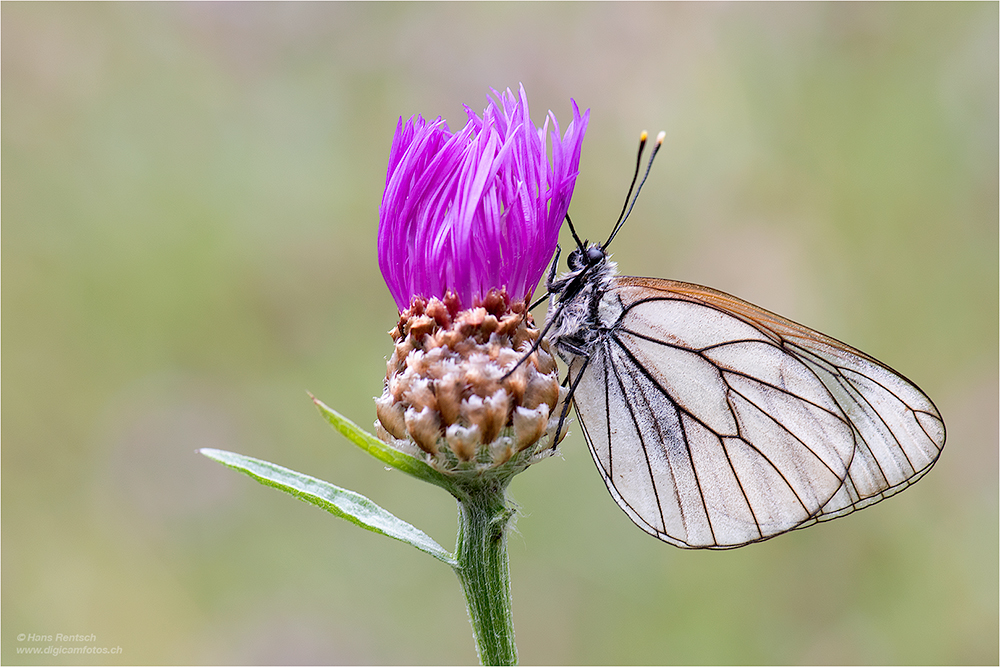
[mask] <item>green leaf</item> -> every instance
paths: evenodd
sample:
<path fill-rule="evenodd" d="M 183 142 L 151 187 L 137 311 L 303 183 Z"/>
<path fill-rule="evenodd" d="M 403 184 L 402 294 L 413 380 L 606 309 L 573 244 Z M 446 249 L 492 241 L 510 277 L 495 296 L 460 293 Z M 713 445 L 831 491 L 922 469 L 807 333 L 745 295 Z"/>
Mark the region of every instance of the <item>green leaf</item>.
<path fill-rule="evenodd" d="M 453 555 L 444 549 L 425 533 L 380 507 L 364 496 L 329 483 L 285 468 L 272 463 L 230 452 L 214 449 L 199 449 L 200 453 L 233 469 L 245 473 L 262 484 L 281 490 L 368 530 L 391 537 L 411 545 L 454 567 L 458 564 Z"/>
<path fill-rule="evenodd" d="M 454 484 L 451 479 L 423 461 L 390 446 L 362 429 L 353 422 L 326 405 L 310 393 L 313 401 L 330 424 L 343 435 L 369 454 L 388 465 L 454 493 Z"/>

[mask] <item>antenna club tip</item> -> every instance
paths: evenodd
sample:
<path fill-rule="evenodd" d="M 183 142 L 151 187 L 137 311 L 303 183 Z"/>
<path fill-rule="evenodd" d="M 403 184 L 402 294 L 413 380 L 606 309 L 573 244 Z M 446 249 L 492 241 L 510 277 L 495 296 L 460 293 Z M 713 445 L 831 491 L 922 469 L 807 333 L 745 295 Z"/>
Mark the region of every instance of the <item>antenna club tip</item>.
<path fill-rule="evenodd" d="M 647 141 L 648 137 L 648 132 L 644 130 L 641 133 L 640 137 L 640 141 L 643 142 Z"/>
<path fill-rule="evenodd" d="M 665 131 L 660 131 L 656 137 L 656 141 L 657 145 L 662 145 L 665 139 L 666 133 Z"/>

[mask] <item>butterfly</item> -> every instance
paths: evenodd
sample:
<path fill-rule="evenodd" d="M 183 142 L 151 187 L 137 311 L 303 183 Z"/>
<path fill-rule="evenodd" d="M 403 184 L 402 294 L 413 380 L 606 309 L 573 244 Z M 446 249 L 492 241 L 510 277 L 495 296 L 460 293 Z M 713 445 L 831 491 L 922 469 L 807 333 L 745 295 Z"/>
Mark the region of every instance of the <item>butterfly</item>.
<path fill-rule="evenodd" d="M 920 479 L 935 463 L 945 443 L 945 425 L 935 405 L 917 386 L 891 368 L 855 348 L 728 294 L 706 287 L 672 280 L 620 276 L 606 250 L 631 211 L 630 203 L 647 137 L 643 132 L 634 176 L 623 209 L 607 242 L 599 245 L 582 241 L 566 216 L 577 247 L 567 257 L 568 271 L 556 277 L 558 247 L 546 283 L 550 307 L 542 335 L 568 365 L 567 388 L 594 461 L 615 501 L 640 528 L 663 541 L 685 548 L 727 549 L 742 546 L 853 512 L 899 492 Z M 665 135 L 660 132 L 636 199 Z M 560 433 L 570 403 L 567 398 L 556 434 Z"/>

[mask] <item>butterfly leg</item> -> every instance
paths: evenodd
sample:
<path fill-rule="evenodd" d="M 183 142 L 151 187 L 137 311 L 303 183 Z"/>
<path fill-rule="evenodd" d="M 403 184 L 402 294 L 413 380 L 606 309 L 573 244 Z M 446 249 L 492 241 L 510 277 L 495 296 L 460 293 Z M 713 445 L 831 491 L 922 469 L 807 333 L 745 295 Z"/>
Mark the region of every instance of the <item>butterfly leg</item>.
<path fill-rule="evenodd" d="M 585 370 L 590 361 L 590 356 L 580 356 L 583 360 L 582 365 L 576 377 L 571 384 L 562 408 L 556 431 L 550 448 L 556 447 L 560 440 L 560 435 L 567 417 L 572 398 L 583 376 Z M 563 383 L 564 387 L 569 380 L 569 372 Z"/>
<path fill-rule="evenodd" d="M 561 248 L 557 243 L 554 256 L 546 281 L 546 286 L 547 290 L 551 291 L 551 285 L 555 282 L 559 260 L 561 252 Z"/>
<path fill-rule="evenodd" d="M 561 252 L 561 248 L 557 243 L 554 257 L 546 281 L 546 293 L 529 306 L 527 310 L 532 311 L 539 305 L 550 297 L 551 293 L 547 290 L 553 283 L 555 281 L 559 258 Z"/>

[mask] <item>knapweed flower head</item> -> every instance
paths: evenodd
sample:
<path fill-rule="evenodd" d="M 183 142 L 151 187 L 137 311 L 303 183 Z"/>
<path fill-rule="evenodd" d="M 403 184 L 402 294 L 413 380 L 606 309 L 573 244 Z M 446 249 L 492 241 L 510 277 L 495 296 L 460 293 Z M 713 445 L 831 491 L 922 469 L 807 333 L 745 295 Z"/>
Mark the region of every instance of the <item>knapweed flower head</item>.
<path fill-rule="evenodd" d="M 552 255 L 575 185 L 587 117 L 573 104 L 574 117 L 563 136 L 552 112 L 540 129 L 531 122 L 523 86 L 518 94 L 495 92 L 481 118 L 467 106 L 468 123 L 454 134 L 440 118 L 430 123 L 418 115 L 398 124 L 390 154 L 378 236 L 380 268 L 400 311 L 399 323 L 389 332 L 394 341 L 382 397 L 377 400 L 377 434 L 392 445 L 424 458 L 441 471 L 452 473 L 503 468 L 515 472 L 552 452 L 565 389 L 560 389 L 557 367 L 546 342 L 536 345 L 540 334 L 526 306 Z M 552 159 L 547 158 L 546 139 L 551 138 Z"/>

